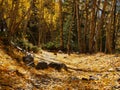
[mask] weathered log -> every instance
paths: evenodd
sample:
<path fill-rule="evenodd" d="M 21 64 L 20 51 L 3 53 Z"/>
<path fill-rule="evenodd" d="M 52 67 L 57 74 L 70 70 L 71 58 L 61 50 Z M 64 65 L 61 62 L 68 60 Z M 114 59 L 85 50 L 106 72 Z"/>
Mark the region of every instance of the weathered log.
<path fill-rule="evenodd" d="M 68 70 L 67 66 L 63 63 L 61 63 L 51 62 L 51 64 L 50 62 L 48 66 L 55 69 L 59 71 L 60 72 L 63 68 L 65 71 L 69 71 Z"/>
<path fill-rule="evenodd" d="M 41 61 L 43 62 L 39 62 L 36 66 L 37 71 L 38 70 L 43 69 L 41 70 L 46 69 L 48 68 L 48 66 L 47 62 Z"/>

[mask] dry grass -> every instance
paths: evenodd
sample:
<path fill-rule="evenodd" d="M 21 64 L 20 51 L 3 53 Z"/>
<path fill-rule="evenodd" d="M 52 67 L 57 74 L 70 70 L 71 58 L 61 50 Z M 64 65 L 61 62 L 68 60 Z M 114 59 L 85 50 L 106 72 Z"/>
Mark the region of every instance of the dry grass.
<path fill-rule="evenodd" d="M 81 69 L 82 71 L 69 70 L 72 72 L 67 72 L 63 70 L 60 72 L 57 71 L 51 68 L 44 70 L 35 70 L 34 68 L 28 67 L 24 65 L 21 58 L 22 54 L 16 50 L 14 48 L 11 54 L 13 55 L 12 57 L 4 51 L 3 50 L 2 46 L 0 46 L 0 73 L 0 90 L 23 90 L 21 89 L 28 90 L 113 90 L 114 85 L 115 86 L 119 86 L 119 84 L 117 81 L 118 78 L 120 78 L 120 72 L 118 71 L 116 71 L 116 67 L 120 66 L 120 55 L 107 55 L 103 53 L 98 53 L 93 55 L 89 55 L 81 54 L 82 55 L 73 54 L 70 56 L 69 56 L 66 54 L 57 54 L 57 56 L 52 53 L 44 51 L 42 51 L 42 54 L 35 54 L 35 64 L 36 64 L 40 61 L 38 60 L 54 61 L 65 63 L 66 65 L 70 67 L 77 68 Z M 94 80 L 90 80 L 90 76 L 94 76 Z M 19 58 L 19 62 L 16 62 L 16 59 Z"/>

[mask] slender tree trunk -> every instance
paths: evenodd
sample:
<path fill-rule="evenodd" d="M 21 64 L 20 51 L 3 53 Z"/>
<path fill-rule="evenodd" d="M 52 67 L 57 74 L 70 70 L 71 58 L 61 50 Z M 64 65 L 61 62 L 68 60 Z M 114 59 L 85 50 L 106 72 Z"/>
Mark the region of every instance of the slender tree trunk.
<path fill-rule="evenodd" d="M 68 35 L 67 48 L 67 52 L 69 56 L 71 53 L 71 38 L 72 26 L 74 25 L 72 25 L 75 18 L 76 13 L 75 12 L 75 8 L 76 10 L 75 6 L 76 5 L 74 5 L 72 17 L 72 19 L 70 23 L 70 27 L 69 30 Z"/>
<path fill-rule="evenodd" d="M 63 22 L 62 9 L 62 0 L 59 0 L 59 14 L 60 26 L 60 48 L 62 51 L 64 47 L 63 34 Z"/>
<path fill-rule="evenodd" d="M 116 40 L 116 0 L 114 0 L 113 7 L 114 16 L 113 17 L 114 21 L 113 19 L 113 31 L 112 44 L 112 51 L 115 52 Z"/>
<path fill-rule="evenodd" d="M 95 10 L 96 5 L 96 0 L 93 0 L 93 6 L 91 16 L 92 16 L 91 19 L 92 19 L 91 22 L 90 31 L 89 44 L 89 52 L 92 53 L 94 52 L 95 44 L 95 26 L 96 22 L 95 19 L 96 15 L 95 17 L 96 13 L 96 10 L 95 12 L 96 9 Z"/>
<path fill-rule="evenodd" d="M 115 27 L 116 23 L 115 25 L 116 11 L 116 0 L 113 1 L 111 12 L 109 17 L 108 15 L 109 20 L 109 24 L 107 25 L 106 36 L 106 53 L 113 53 L 113 52 L 115 49 L 115 29 L 116 25 Z"/>
<path fill-rule="evenodd" d="M 81 45 L 82 47 L 81 43 L 82 45 L 81 40 L 81 34 L 80 27 L 80 23 L 79 10 L 79 0 L 75 0 L 76 12 L 77 25 L 78 38 L 78 46 L 79 52 L 83 52 L 82 51 L 81 47 L 82 49 Z"/>
<path fill-rule="evenodd" d="M 101 16 L 98 26 L 98 37 L 99 43 L 100 45 L 98 46 L 100 46 L 99 49 L 100 52 L 104 51 L 103 48 L 104 44 L 103 46 L 103 35 L 104 37 L 103 32 L 103 28 L 105 16 L 105 12 L 107 4 L 107 0 L 105 0 L 103 6 L 102 13 L 101 11 Z"/>
<path fill-rule="evenodd" d="M 84 51 L 86 54 L 87 50 L 87 43 L 88 43 L 87 39 L 88 27 L 88 15 L 89 17 L 88 8 L 88 2 L 89 4 L 88 0 L 86 1 L 85 12 L 86 12 L 85 19 L 86 17 L 85 22 L 84 35 L 84 42 L 83 40 L 84 44 Z"/>
<path fill-rule="evenodd" d="M 100 19 L 99 20 L 100 14 L 99 8 L 98 8 L 97 7 L 96 14 L 96 22 L 95 35 L 96 39 L 95 37 L 96 40 L 95 45 L 95 52 L 98 52 L 99 50 L 99 46 L 100 48 L 99 43 L 100 45 L 99 40 L 99 30 L 98 32 L 99 28 L 98 29 L 99 25 L 98 23 Z M 100 7 L 100 4 L 101 0 L 98 0 L 97 5 L 98 7 Z"/>
<path fill-rule="evenodd" d="M 41 44 L 45 43 L 46 39 L 46 31 L 47 25 L 45 24 L 44 15 L 44 5 L 43 7 L 44 1 L 42 0 L 40 0 L 40 12 L 39 10 L 40 14 L 41 12 L 38 24 L 38 43 L 37 43 L 40 48 Z M 43 30 L 44 30 L 44 31 L 43 32 Z"/>
<path fill-rule="evenodd" d="M 72 54 L 70 52 L 71 49 L 69 48 L 71 48 L 70 43 L 71 45 L 70 40 L 71 42 L 71 37 L 72 25 L 72 20 L 71 23 L 68 34 L 68 38 L 67 47 L 67 51 L 68 55 Z"/>

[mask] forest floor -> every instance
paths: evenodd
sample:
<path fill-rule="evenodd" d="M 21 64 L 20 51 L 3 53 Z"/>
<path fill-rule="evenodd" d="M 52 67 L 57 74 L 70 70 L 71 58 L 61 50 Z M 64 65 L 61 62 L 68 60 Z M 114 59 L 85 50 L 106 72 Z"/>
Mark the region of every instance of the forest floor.
<path fill-rule="evenodd" d="M 36 70 L 35 68 L 24 65 L 21 58 L 17 58 L 23 55 L 19 52 L 18 51 L 13 49 L 13 52 L 10 53 L 16 55 L 15 58 L 11 57 L 3 48 L 6 48 L 0 45 L 0 90 L 120 90 L 120 54 L 108 55 L 110 54 L 99 53 L 91 55 L 87 54 L 71 54 L 69 57 L 68 55 L 63 53 L 59 53 L 56 55 L 53 54 L 55 53 L 44 51 L 42 51 L 42 53 L 35 54 L 35 64 L 37 64 L 40 60 L 53 61 L 61 62 L 67 65 L 68 67 L 80 69 L 81 70 L 73 70 L 69 69 L 70 72 L 68 72 L 64 70 L 61 70 L 59 73 L 57 70 L 50 68 L 43 70 Z"/>

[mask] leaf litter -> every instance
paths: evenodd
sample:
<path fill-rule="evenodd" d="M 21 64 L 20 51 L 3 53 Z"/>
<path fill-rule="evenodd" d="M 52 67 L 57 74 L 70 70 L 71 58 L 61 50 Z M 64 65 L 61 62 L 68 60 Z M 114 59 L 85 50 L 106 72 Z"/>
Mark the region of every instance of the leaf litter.
<path fill-rule="evenodd" d="M 0 90 L 115 90 L 120 89 L 120 68 L 119 70 L 120 64 L 120 54 L 116 55 L 116 54 L 111 55 L 109 54 L 99 53 L 91 55 L 89 54 L 71 54 L 69 57 L 68 55 L 63 53 L 59 53 L 56 55 L 55 55 L 51 52 L 43 51 L 39 55 L 39 53 L 34 55 L 35 57 L 35 63 L 36 65 L 39 61 L 43 61 L 51 62 L 49 61 L 60 62 L 66 64 L 68 67 L 80 69 L 79 71 L 69 69 L 70 72 L 63 70 L 59 72 L 54 69 L 50 68 L 43 70 L 36 70 L 35 68 L 27 66 L 26 67 L 20 58 L 20 62 L 16 62 L 16 61 L 17 60 L 5 53 L 1 47 L 0 49 Z M 19 54 L 16 50 L 15 53 L 17 53 L 17 56 L 22 56 L 20 52 Z"/>

